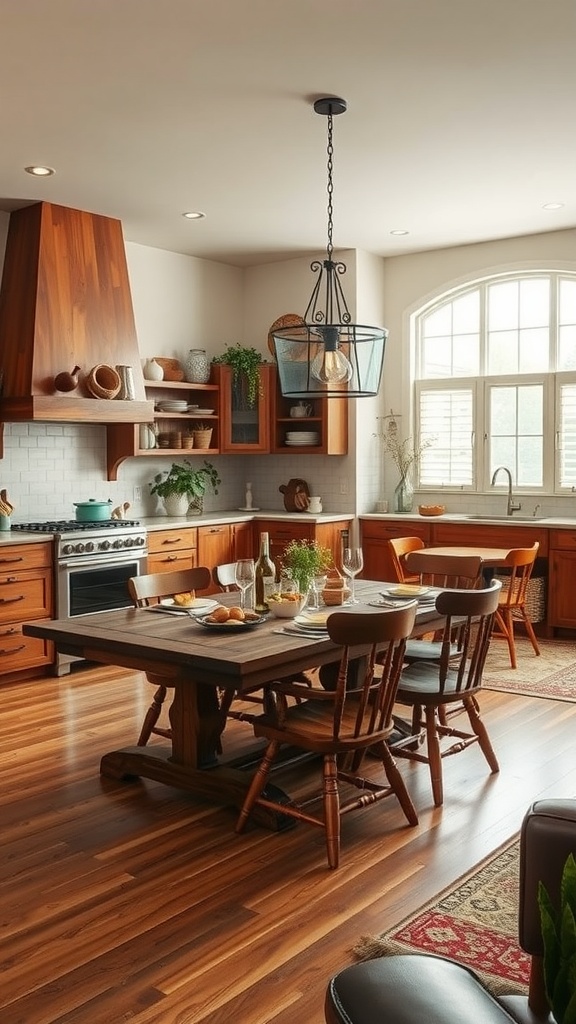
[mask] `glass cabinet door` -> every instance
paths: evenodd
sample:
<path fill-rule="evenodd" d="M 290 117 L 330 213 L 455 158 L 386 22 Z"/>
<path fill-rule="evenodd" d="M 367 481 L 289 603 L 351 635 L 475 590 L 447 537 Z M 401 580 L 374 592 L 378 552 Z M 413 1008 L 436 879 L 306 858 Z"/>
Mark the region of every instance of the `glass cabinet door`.
<path fill-rule="evenodd" d="M 244 381 L 233 382 L 232 369 L 225 365 L 214 366 L 220 386 L 220 422 L 221 426 L 220 449 L 222 453 L 245 452 L 268 452 L 270 448 L 270 379 L 271 365 L 263 364 L 260 370 L 261 388 L 255 404 L 250 403 Z"/>

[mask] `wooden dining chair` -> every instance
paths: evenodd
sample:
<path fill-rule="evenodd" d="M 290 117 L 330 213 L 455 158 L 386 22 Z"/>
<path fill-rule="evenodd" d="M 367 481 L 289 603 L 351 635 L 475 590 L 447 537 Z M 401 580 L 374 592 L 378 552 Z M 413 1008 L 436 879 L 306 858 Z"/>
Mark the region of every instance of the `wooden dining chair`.
<path fill-rule="evenodd" d="M 131 598 L 136 607 L 146 607 L 159 602 L 162 598 L 171 597 L 176 594 L 202 591 L 209 588 L 211 581 L 211 571 L 206 567 L 196 567 L 191 569 L 139 575 L 128 580 L 128 587 Z M 172 737 L 170 728 L 157 725 L 167 693 L 167 687 L 163 678 L 147 672 L 146 675 L 149 682 L 156 687 L 152 703 L 146 714 L 136 746 L 146 746 L 151 735 L 155 734 L 168 738 Z"/>
<path fill-rule="evenodd" d="M 434 587 L 448 587 L 462 589 L 470 589 L 477 586 L 481 580 L 482 563 L 479 556 L 455 556 L 443 554 L 434 555 L 430 552 L 423 554 L 419 551 L 414 551 L 407 554 L 406 563 L 408 569 L 417 583 Z M 421 638 L 407 641 L 406 660 L 410 662 L 416 660 L 436 660 L 440 658 L 442 650 L 441 640 Z M 457 657 L 459 653 L 457 636 L 452 646 L 452 657 Z"/>
<path fill-rule="evenodd" d="M 235 572 L 236 562 L 227 563 L 218 565 L 212 570 L 213 583 L 223 592 L 230 592 L 239 590 L 235 577 Z"/>
<path fill-rule="evenodd" d="M 488 588 L 479 590 L 443 590 L 436 599 L 436 611 L 445 618 L 440 661 L 417 661 L 405 668 L 400 676 L 396 698 L 398 704 L 413 708 L 411 734 L 391 742 L 392 752 L 398 756 L 429 765 L 434 802 L 437 807 L 443 804 L 442 758 L 464 751 L 470 744 L 478 743 L 493 773 L 500 771 L 498 762 L 480 714 L 477 698 L 482 682 L 482 677 L 501 590 L 500 580 L 493 580 Z M 451 706 L 468 717 L 469 727 L 465 730 L 449 725 L 439 712 Z M 451 652 L 456 634 L 460 657 L 455 662 Z M 443 741 L 447 739 L 453 740 L 448 747 Z"/>
<path fill-rule="evenodd" d="M 328 616 L 327 627 L 330 639 L 342 648 L 336 689 L 330 692 L 318 687 L 307 688 L 304 684 L 272 684 L 277 703 L 276 712 L 257 716 L 253 722 L 255 735 L 268 740 L 268 746 L 251 783 L 236 826 L 237 833 L 242 831 L 255 805 L 260 805 L 324 829 L 329 868 L 337 868 L 339 861 L 341 816 L 355 808 L 372 805 L 390 795 L 395 795 L 409 823 L 414 826 L 419 821 L 401 775 L 385 743 L 392 730 L 392 709 L 403 660 L 405 641 L 414 626 L 416 603 L 396 610 L 374 613 L 336 612 Z M 265 788 L 273 763 L 284 745 L 321 755 L 321 786 L 312 799 L 321 799 L 323 810 L 315 813 L 309 809 L 310 794 L 297 801 L 282 802 L 274 800 L 274 793 Z M 382 761 L 384 779 L 377 781 L 360 774 L 364 755 L 369 747 L 376 749 Z M 349 680 L 350 648 L 358 644 L 366 649 Z M 350 784 L 356 792 L 350 797 L 340 793 L 341 784 Z M 381 675 L 374 672 L 377 652 L 382 666 Z M 288 705 L 287 696 L 300 697 L 300 703 Z"/>
<path fill-rule="evenodd" d="M 540 648 L 531 622 L 526 609 L 526 601 L 528 584 L 532 574 L 540 543 L 536 542 L 531 548 L 510 550 L 503 565 L 511 574 L 504 579 L 495 621 L 494 636 L 506 639 L 510 656 L 511 668 L 517 669 L 517 661 L 514 628 L 515 621 L 522 622 L 536 655 L 540 655 Z"/>
<path fill-rule="evenodd" d="M 408 554 L 424 547 L 424 541 L 418 537 L 406 536 L 407 537 L 391 538 L 386 541 L 385 550 L 384 569 L 386 581 L 402 583 L 416 582 L 416 575 L 407 569 L 405 560 Z"/>

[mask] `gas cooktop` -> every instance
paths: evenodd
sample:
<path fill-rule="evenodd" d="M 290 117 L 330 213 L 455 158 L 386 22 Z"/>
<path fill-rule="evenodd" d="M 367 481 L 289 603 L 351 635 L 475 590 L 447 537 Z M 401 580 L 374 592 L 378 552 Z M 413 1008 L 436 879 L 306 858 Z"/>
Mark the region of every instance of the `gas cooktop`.
<path fill-rule="evenodd" d="M 51 533 L 58 534 L 73 532 L 96 531 L 111 529 L 132 528 L 140 526 L 139 520 L 112 520 L 80 522 L 75 520 L 63 520 L 12 524 L 11 530 L 31 532 Z"/>

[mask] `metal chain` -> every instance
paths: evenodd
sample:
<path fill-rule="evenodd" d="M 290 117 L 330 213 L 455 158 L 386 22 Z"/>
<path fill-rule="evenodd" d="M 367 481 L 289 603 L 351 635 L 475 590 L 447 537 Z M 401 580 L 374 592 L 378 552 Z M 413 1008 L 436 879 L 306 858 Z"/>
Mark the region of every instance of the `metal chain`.
<path fill-rule="evenodd" d="M 329 260 L 332 260 L 333 244 L 333 182 L 332 178 L 333 166 L 333 116 L 331 112 L 328 115 L 328 135 L 327 154 L 328 158 L 327 162 L 328 180 L 327 184 L 328 204 L 327 208 L 328 216 L 328 234 L 327 255 Z"/>

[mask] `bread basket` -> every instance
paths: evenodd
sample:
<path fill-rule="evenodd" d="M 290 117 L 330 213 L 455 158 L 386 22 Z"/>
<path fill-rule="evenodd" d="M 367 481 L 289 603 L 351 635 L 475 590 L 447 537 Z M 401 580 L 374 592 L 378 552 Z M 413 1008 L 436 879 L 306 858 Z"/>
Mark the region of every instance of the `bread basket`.
<path fill-rule="evenodd" d="M 442 515 L 446 511 L 446 507 L 443 505 L 438 504 L 434 505 L 418 505 L 418 511 L 420 515 L 430 517 Z"/>
<path fill-rule="evenodd" d="M 119 374 L 114 367 L 106 364 L 98 364 L 89 371 L 86 380 L 86 385 L 93 397 L 101 399 L 114 399 L 120 391 L 121 387 L 121 379 Z"/>
<path fill-rule="evenodd" d="M 326 606 L 338 606 L 343 604 L 350 594 L 349 588 L 347 587 L 343 578 L 336 568 L 332 568 L 328 573 L 326 583 L 321 595 L 323 601 Z"/>

